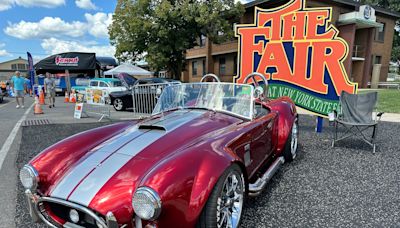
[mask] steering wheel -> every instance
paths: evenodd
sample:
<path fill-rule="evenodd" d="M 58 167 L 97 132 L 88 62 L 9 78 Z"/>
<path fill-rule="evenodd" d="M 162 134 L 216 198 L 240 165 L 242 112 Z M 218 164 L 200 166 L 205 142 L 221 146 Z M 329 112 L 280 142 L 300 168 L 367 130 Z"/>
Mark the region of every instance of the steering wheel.
<path fill-rule="evenodd" d="M 253 82 L 252 82 L 254 86 L 256 91 L 258 90 L 261 92 L 263 92 L 263 94 L 260 94 L 260 99 L 263 101 L 268 94 L 268 82 L 264 75 L 260 73 L 256 72 L 253 72 L 246 76 L 246 77 L 244 80 L 244 84 L 248 84 L 248 83 L 251 78 Z M 263 82 L 265 86 L 265 91 L 264 91 L 257 80 L 256 76 L 257 76 L 262 79 Z"/>
<path fill-rule="evenodd" d="M 213 74 L 207 74 L 203 76 L 200 82 L 207 82 L 207 81 L 209 78 L 213 80 L 210 82 L 220 82 L 220 80 L 217 75 Z"/>

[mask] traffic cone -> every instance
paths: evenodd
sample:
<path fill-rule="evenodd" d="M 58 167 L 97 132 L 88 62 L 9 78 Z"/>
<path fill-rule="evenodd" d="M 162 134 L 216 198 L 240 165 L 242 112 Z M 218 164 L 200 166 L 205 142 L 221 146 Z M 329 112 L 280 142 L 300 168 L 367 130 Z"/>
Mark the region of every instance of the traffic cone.
<path fill-rule="evenodd" d="M 35 97 L 35 101 L 34 112 L 35 116 L 37 114 L 44 114 L 43 109 L 42 111 L 41 105 L 39 101 L 38 97 Z"/>
<path fill-rule="evenodd" d="M 76 103 L 76 95 L 74 90 L 72 90 L 70 96 L 70 103 Z"/>
<path fill-rule="evenodd" d="M 65 98 L 64 102 L 67 103 L 69 103 L 69 96 L 67 90 L 65 93 Z"/>
<path fill-rule="evenodd" d="M 41 105 L 45 105 L 45 99 L 43 90 L 40 90 L 39 97 L 39 104 Z"/>

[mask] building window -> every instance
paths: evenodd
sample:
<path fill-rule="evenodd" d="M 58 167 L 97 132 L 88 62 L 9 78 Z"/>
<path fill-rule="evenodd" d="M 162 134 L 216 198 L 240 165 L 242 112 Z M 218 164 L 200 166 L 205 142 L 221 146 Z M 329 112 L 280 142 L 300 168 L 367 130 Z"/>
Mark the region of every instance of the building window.
<path fill-rule="evenodd" d="M 26 70 L 26 64 L 18 64 L 18 70 Z"/>
<path fill-rule="evenodd" d="M 376 32 L 375 37 L 375 41 L 377 41 L 384 42 L 385 28 L 385 23 L 382 23 L 383 27 L 379 28 L 376 28 L 375 30 Z"/>
<path fill-rule="evenodd" d="M 207 60 L 203 59 L 202 64 L 203 72 L 203 76 L 206 75 L 206 61 Z"/>
<path fill-rule="evenodd" d="M 11 67 L 12 70 L 17 70 L 17 64 L 12 64 Z"/>
<path fill-rule="evenodd" d="M 374 64 L 381 64 L 382 60 L 382 56 L 375 56 L 374 60 Z"/>
<path fill-rule="evenodd" d="M 195 76 L 197 75 L 197 61 L 192 61 L 192 75 Z"/>
<path fill-rule="evenodd" d="M 226 73 L 226 62 L 224 57 L 220 58 L 219 59 L 219 74 L 221 75 L 225 75 Z"/>
<path fill-rule="evenodd" d="M 233 72 L 234 70 L 234 75 L 237 75 L 237 66 L 238 68 L 237 59 L 237 55 L 235 55 L 234 58 L 234 67 Z"/>

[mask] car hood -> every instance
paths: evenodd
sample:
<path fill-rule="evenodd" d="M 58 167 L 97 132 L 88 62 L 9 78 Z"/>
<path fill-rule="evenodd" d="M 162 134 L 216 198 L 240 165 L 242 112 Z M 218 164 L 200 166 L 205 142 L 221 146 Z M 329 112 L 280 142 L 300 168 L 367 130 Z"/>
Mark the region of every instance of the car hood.
<path fill-rule="evenodd" d="M 125 90 L 121 91 L 114 91 L 110 93 L 110 96 L 115 97 L 119 97 L 124 96 L 131 95 L 131 91 L 129 90 Z"/>
<path fill-rule="evenodd" d="M 213 133 L 237 124 L 243 121 L 223 114 L 200 110 L 179 110 L 165 115 L 148 119 L 128 128 L 115 136 L 99 144 L 71 166 L 55 183 L 49 190 L 50 196 L 74 202 L 86 206 L 103 214 L 103 215 L 110 211 L 121 215 L 125 218 L 132 214 L 131 200 L 134 190 L 147 173 L 172 154 L 194 145 L 201 140 L 201 136 L 213 137 Z"/>

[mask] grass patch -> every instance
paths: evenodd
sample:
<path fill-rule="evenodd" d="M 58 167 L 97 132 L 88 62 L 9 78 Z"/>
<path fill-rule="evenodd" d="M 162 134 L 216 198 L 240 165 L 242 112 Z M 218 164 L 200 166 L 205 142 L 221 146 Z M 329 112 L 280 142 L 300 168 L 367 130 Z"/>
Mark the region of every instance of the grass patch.
<path fill-rule="evenodd" d="M 376 90 L 368 89 L 366 90 L 360 90 L 359 93 L 364 93 L 374 91 L 378 91 L 378 106 L 377 108 L 379 112 L 394 113 L 400 113 L 400 90 L 394 89 L 386 89 Z"/>

